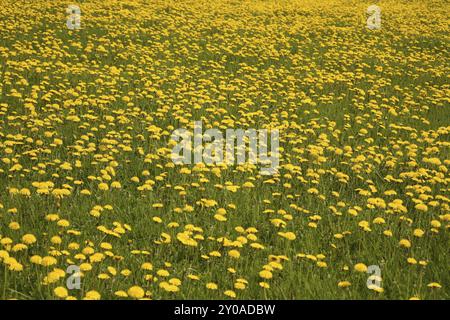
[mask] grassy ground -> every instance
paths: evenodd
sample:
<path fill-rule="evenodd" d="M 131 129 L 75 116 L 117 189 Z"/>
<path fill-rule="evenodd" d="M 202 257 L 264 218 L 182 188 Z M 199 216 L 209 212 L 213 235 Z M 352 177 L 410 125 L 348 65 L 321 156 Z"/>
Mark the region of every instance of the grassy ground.
<path fill-rule="evenodd" d="M 449 299 L 449 199 L 450 140 L 448 3 L 444 1 L 377 1 L 382 11 L 382 29 L 370 31 L 366 26 L 367 1 L 224 1 L 81 1 L 81 30 L 69 30 L 66 25 L 68 1 L 0 1 L 0 247 L 0 298 L 37 299 L 91 298 L 214 299 Z M 211 128 L 278 128 L 281 136 L 281 168 L 276 176 L 260 176 L 258 166 L 174 166 L 170 156 L 172 130 L 191 126 L 196 119 Z M 81 267 L 81 289 L 67 289 L 68 266 Z M 366 266 L 379 265 L 382 280 L 380 285 L 368 289 Z"/>

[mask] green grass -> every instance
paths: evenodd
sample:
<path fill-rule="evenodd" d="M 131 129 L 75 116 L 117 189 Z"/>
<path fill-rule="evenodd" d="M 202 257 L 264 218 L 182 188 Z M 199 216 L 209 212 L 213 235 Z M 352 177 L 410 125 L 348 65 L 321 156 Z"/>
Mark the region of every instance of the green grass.
<path fill-rule="evenodd" d="M 449 173 L 448 34 L 446 2 L 438 1 L 382 2 L 382 30 L 372 31 L 365 27 L 366 4 L 358 1 L 214 1 L 149 1 L 135 4 L 116 1 L 86 1 L 82 3 L 82 30 L 68 31 L 65 25 L 66 1 L 27 3 L 20 7 L 0 0 L 0 88 L 0 299 L 56 299 L 53 288 L 66 285 L 67 274 L 51 284 L 43 284 L 44 278 L 55 268 L 63 269 L 89 261 L 89 254 L 80 255 L 86 246 L 104 254 L 104 259 L 85 272 L 80 290 L 69 290 L 69 295 L 82 299 L 90 289 L 98 291 L 103 299 L 120 298 L 114 293 L 136 285 L 144 288 L 152 299 L 225 299 L 224 290 L 233 290 L 239 299 L 448 299 L 450 278 L 448 269 Z M 260 176 L 259 171 L 235 166 L 220 169 L 220 177 L 210 169 L 184 174 L 171 162 L 169 141 L 172 130 L 201 119 L 204 126 L 260 129 L 267 126 L 281 130 L 281 165 L 278 176 Z M 367 274 L 353 270 L 356 263 L 381 267 L 382 294 L 366 288 Z M 203 239 L 194 247 L 183 245 L 176 237 L 188 224 L 200 228 Z M 32 182 L 52 181 L 55 188 L 71 189 L 69 196 L 39 195 Z M 221 238 L 236 241 L 241 234 L 235 227 L 256 228 L 256 239 L 249 238 L 241 247 L 225 246 Z M 260 273 L 273 260 L 281 262 L 282 270 L 274 269 L 269 289 L 262 289 Z M 112 230 L 115 221 L 132 227 L 117 238 L 97 230 L 98 225 Z M 33 255 L 57 257 L 57 264 L 47 267 L 29 262 Z M 25 234 L 34 234 L 38 241 L 22 251 L 13 250 Z M 168 292 L 159 286 L 173 277 L 182 281 L 178 292 Z M 312 259 L 297 257 L 297 253 L 325 256 L 326 268 L 321 268 Z M 64 228 L 44 218 L 53 212 L 71 223 Z M 407 213 L 392 212 L 389 205 L 395 199 L 402 199 Z M 95 205 L 114 207 L 95 218 L 89 213 Z M 120 181 L 121 189 L 99 190 L 99 183 Z M 387 207 L 371 208 L 368 198 L 383 198 Z M 24 268 L 20 272 L 9 270 L 8 254 Z M 323 147 L 323 162 L 310 153 L 311 146 Z M 217 208 L 227 208 L 225 223 L 214 218 Z M 29 188 L 31 196 L 9 193 L 13 188 Z M 249 282 L 243 291 L 233 287 L 239 277 Z M 157 244 L 162 232 L 171 235 L 171 243 Z M 197 203 L 202 199 L 216 200 L 217 206 L 205 207 Z M 296 239 L 291 241 L 278 235 L 278 231 L 295 233 Z M 155 183 L 150 190 L 138 190 L 150 178 Z M 241 187 L 234 193 L 223 188 L 228 182 Z M 426 213 L 414 208 L 419 201 L 428 205 Z M 411 249 L 399 246 L 400 239 L 411 240 Z M 156 274 L 160 268 L 171 272 L 167 279 Z M 143 262 L 153 263 L 151 272 L 140 269 Z M 427 163 L 425 158 L 439 158 L 441 166 Z M 272 218 L 285 221 L 285 228 L 274 226 Z M 369 221 L 371 232 L 365 231 L 357 224 Z M 337 171 L 348 175 L 347 182 L 338 181 Z M 418 227 L 426 233 L 420 239 L 412 234 Z M 227 255 L 233 249 L 240 251 L 239 260 Z M 218 283 L 218 290 L 205 289 L 208 282 Z M 51 244 L 52 236 L 60 235 L 62 244 Z M 187 205 L 193 206 L 193 212 L 176 212 Z M 59 168 L 64 161 L 71 164 L 72 171 Z M 203 258 L 212 251 L 219 251 L 222 256 Z M 119 76 L 109 72 L 112 65 L 121 70 Z M 349 288 L 338 287 L 340 281 L 352 282 Z M 20 223 L 18 231 L 10 228 L 11 221 Z M 263 244 L 264 250 L 253 249 L 251 243 Z M 115 277 L 107 269 L 108 265 L 118 269 Z M 372 223 L 376 217 L 383 217 L 385 224 Z M 111 251 L 100 247 L 104 242 L 112 244 Z M 111 279 L 98 279 L 100 273 L 108 273 Z M 124 268 L 131 271 L 129 277 L 119 274 Z M 78 243 L 80 249 L 69 249 L 69 243 Z M 79 116 L 79 123 L 66 118 L 72 115 Z M 426 265 L 407 263 L 409 257 Z M 21 93 L 21 99 L 11 95 L 13 89 Z M 198 275 L 200 280 L 189 280 L 188 274 Z M 347 211 L 359 207 L 357 217 Z M 9 171 L 17 162 L 23 169 Z M 242 188 L 250 180 L 256 187 Z M 370 196 L 358 193 L 372 188 Z M 436 281 L 442 288 L 427 287 Z M 54 138 L 62 139 L 62 145 L 54 144 Z M 162 203 L 164 208 L 153 208 L 154 203 Z M 309 225 L 319 215 L 316 227 Z M 33 103 L 35 115 L 26 104 Z M 310 188 L 316 188 L 320 194 L 312 194 Z M 335 234 L 348 233 L 340 240 Z M 400 180 L 389 182 L 388 175 Z M 397 195 L 383 194 L 392 189 Z M 98 51 L 100 43 L 107 51 Z M 176 186 L 184 187 L 184 196 Z M 391 238 L 382 233 L 391 230 Z"/>

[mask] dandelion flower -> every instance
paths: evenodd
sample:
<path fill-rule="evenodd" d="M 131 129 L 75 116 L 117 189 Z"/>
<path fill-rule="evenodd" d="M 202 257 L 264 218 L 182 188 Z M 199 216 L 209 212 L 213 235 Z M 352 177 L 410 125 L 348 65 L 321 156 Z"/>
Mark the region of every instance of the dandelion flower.
<path fill-rule="evenodd" d="M 129 288 L 127 292 L 129 296 L 136 299 L 140 299 L 144 297 L 145 296 L 145 292 L 141 287 L 137 286 L 133 286 Z"/>
<path fill-rule="evenodd" d="M 368 269 L 366 265 L 362 263 L 357 263 L 354 267 L 354 269 L 355 271 L 364 273 L 367 272 Z"/>

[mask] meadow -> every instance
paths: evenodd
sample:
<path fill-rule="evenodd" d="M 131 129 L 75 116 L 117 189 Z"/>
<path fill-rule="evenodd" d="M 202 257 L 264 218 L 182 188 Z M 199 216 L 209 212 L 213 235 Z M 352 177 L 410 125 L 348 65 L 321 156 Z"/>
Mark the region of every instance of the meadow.
<path fill-rule="evenodd" d="M 0 0 L 0 299 L 449 299 L 450 147 L 449 24 L 450 4 L 443 0 L 400 1 L 312 0 L 130 0 L 54 1 Z M 259 164 L 177 165 L 171 160 L 172 132 L 179 128 L 192 128 L 193 121 L 202 121 L 205 128 L 277 129 L 280 133 L 280 167 L 275 175 L 260 175 Z M 367 29 L 367 6 L 375 4 L 381 8 L 381 29 Z M 66 8 L 72 3 L 80 7 L 81 28 L 68 29 Z"/>

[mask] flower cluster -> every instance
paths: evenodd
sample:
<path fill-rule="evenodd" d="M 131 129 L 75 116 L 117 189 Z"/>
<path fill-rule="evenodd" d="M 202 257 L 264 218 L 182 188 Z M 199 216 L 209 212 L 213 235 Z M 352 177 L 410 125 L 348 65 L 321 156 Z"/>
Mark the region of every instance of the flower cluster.
<path fill-rule="evenodd" d="M 340 298 L 437 299 L 449 298 L 448 248 L 450 217 L 450 130 L 448 38 L 448 13 L 446 1 L 381 1 L 382 28 L 370 30 L 366 27 L 366 3 L 340 0 L 171 1 L 97 0 L 80 2 L 81 28 L 68 29 L 64 23 L 66 1 L 35 0 L 16 5 L 13 1 L 2 1 L 0 23 L 0 299 L 165 299 L 169 298 L 240 299 Z M 258 164 L 173 164 L 171 133 L 179 127 L 192 131 L 192 122 L 201 121 L 206 128 L 278 129 L 280 134 L 280 160 L 278 172 L 271 176 L 261 175 Z M 381 286 L 366 286 L 369 275 L 381 282 Z M 368 274 L 372 264 L 380 267 L 381 276 Z M 79 288 L 68 287 L 67 282 L 79 280 Z M 76 272 L 67 271 L 70 266 L 77 266 Z"/>

